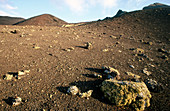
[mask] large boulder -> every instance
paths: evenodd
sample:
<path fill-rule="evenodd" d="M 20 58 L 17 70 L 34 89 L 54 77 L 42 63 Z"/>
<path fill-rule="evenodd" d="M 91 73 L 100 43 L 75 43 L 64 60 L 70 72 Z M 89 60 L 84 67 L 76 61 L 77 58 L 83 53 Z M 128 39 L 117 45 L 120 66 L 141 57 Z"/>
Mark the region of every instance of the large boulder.
<path fill-rule="evenodd" d="M 150 92 L 144 82 L 140 82 L 124 81 L 119 81 L 111 79 L 110 80 L 106 80 L 102 82 L 101 89 L 101 90 L 104 94 L 105 99 L 106 98 L 112 103 L 118 106 L 130 106 L 136 110 L 144 110 L 145 108 L 150 106 L 150 100 L 151 96 Z"/>

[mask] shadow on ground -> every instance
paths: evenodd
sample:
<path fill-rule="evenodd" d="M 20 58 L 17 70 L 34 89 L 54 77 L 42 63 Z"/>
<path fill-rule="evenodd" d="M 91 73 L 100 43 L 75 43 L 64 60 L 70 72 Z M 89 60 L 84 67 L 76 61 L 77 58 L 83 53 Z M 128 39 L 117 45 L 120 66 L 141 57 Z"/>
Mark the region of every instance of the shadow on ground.
<path fill-rule="evenodd" d="M 68 85 L 71 86 L 77 86 L 81 92 L 85 92 L 89 90 L 93 90 L 92 96 L 90 96 L 104 103 L 109 104 L 111 104 L 107 101 L 109 100 L 104 99 L 103 93 L 101 92 L 100 87 L 100 86 L 103 81 L 102 79 L 97 78 L 95 79 L 97 80 L 89 81 L 82 81 L 72 82 Z M 104 71 L 102 69 L 90 68 L 86 68 L 84 69 L 89 70 L 100 74 Z M 69 87 L 64 87 L 60 86 L 62 87 L 57 87 L 57 89 L 61 92 L 66 94 Z M 92 76 L 92 74 L 81 74 L 84 76 L 92 78 L 94 78 L 96 77 Z"/>
<path fill-rule="evenodd" d="M 79 48 L 87 49 L 87 46 L 75 46 Z"/>
<path fill-rule="evenodd" d="M 8 99 L 3 99 L 3 101 L 5 101 L 8 105 L 12 105 L 12 100 L 15 98 L 11 97 L 8 97 Z"/>
<path fill-rule="evenodd" d="M 105 71 L 103 69 L 93 68 L 84 68 L 87 70 L 97 73 L 101 74 Z"/>

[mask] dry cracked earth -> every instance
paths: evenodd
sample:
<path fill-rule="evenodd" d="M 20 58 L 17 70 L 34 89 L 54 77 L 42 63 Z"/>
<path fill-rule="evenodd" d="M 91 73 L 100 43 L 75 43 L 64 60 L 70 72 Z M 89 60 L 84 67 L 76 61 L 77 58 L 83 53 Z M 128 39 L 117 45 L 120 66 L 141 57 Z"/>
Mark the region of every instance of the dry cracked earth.
<path fill-rule="evenodd" d="M 95 74 L 101 74 L 100 70 L 102 66 L 110 66 L 116 68 L 121 74 L 121 80 L 128 80 L 129 76 L 125 72 L 132 72 L 140 76 L 142 81 L 148 78 L 153 79 L 164 86 L 163 90 L 159 93 L 151 92 L 152 97 L 151 100 L 151 106 L 145 109 L 148 111 L 155 110 L 164 111 L 168 111 L 170 106 L 170 93 L 169 88 L 170 83 L 169 79 L 170 69 L 169 59 L 170 41 L 170 10 L 165 8 L 160 10 L 157 9 L 153 10 L 144 11 L 129 13 L 123 16 L 106 20 L 87 23 L 80 26 L 68 27 L 46 26 L 27 26 L 7 25 L 9 26 L 1 25 L 0 28 L 0 110 L 47 110 L 51 111 L 55 110 L 64 111 L 72 110 L 81 111 L 94 111 L 133 110 L 132 108 L 126 107 L 118 107 L 113 104 L 110 104 L 107 99 L 105 99 L 100 91 L 99 85 L 101 84 L 102 80 L 98 78 L 93 78 L 88 75 Z M 82 91 L 86 91 L 90 89 L 94 91 L 92 95 L 89 99 L 81 98 L 78 96 L 72 96 L 67 94 L 67 88 L 71 85 L 77 85 Z M 25 75 L 18 79 L 14 77 L 10 80 L 5 80 L 4 75 L 8 73 L 14 73 L 23 70 L 30 70 L 29 74 Z M 22 103 L 16 107 L 10 105 L 9 98 L 13 97 L 18 96 L 22 98 Z M 140 48 L 143 49 L 146 56 L 137 55 L 132 49 L 136 48 Z M 152 73 L 148 75 L 141 72 L 145 68 Z M 86 49 L 87 42 L 92 43 L 92 49 Z"/>

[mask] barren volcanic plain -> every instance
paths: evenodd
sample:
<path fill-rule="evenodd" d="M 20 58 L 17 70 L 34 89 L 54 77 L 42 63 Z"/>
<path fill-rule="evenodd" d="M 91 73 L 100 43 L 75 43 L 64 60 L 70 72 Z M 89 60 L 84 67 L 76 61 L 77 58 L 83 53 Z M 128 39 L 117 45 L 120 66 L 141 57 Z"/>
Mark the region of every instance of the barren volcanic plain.
<path fill-rule="evenodd" d="M 133 110 L 133 108 L 126 106 L 119 107 L 111 103 L 104 97 L 99 88 L 102 81 L 102 79 L 89 76 L 95 74 L 101 74 L 100 69 L 104 66 L 112 66 L 120 72 L 120 80 L 129 80 L 129 76 L 125 72 L 131 72 L 140 76 L 141 76 L 140 81 L 144 81 L 147 79 L 153 79 L 164 86 L 159 92 L 151 92 L 152 97 L 150 102 L 151 106 L 145 109 L 147 111 L 166 111 L 170 110 L 170 80 L 169 82 L 170 74 L 169 54 L 170 46 L 170 8 L 157 8 L 155 9 L 150 9 L 131 12 L 121 15 L 121 16 L 98 21 L 78 24 L 70 24 L 55 18 L 55 19 L 50 15 L 46 14 L 38 18 L 33 18 L 30 20 L 26 20 L 25 25 L 23 21 L 15 25 L 0 25 L 0 110 L 47 110 L 51 111 L 55 110 L 64 111 L 70 110 L 83 111 L 112 111 L 117 110 L 121 111 Z M 81 89 L 81 91 L 93 90 L 92 96 L 88 99 L 78 97 L 67 94 L 67 90 L 70 85 L 75 85 Z M 22 97 L 22 104 L 15 106 L 10 105 L 10 98 L 15 97 L 15 96 Z M 30 70 L 29 73 L 16 78 L 15 73 L 23 70 Z M 138 55 L 131 49 L 135 49 L 139 48 L 144 51 L 143 55 Z M 141 71 L 146 68 L 152 73 L 149 76 Z M 5 79 L 4 74 L 13 74 L 13 77 Z M 91 44 L 92 48 L 88 49 L 86 47 L 87 42 Z M 42 22 L 38 24 L 29 24 L 35 22 L 40 21 Z M 55 24 L 60 22 L 59 26 Z M 50 26 L 46 24 L 54 24 Z M 37 20 L 31 20 L 33 19 L 39 19 Z"/>

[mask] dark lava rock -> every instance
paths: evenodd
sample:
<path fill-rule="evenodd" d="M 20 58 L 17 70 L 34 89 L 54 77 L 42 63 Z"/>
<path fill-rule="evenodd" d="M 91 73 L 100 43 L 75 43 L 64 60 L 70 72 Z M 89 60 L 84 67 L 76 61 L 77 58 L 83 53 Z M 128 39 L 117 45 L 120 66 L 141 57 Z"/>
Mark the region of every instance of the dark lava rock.
<path fill-rule="evenodd" d="M 163 91 L 163 85 L 161 83 L 157 83 L 157 81 L 151 79 L 147 79 L 146 81 L 145 79 L 145 83 L 150 91 L 155 92 L 157 92 L 158 93 Z"/>

